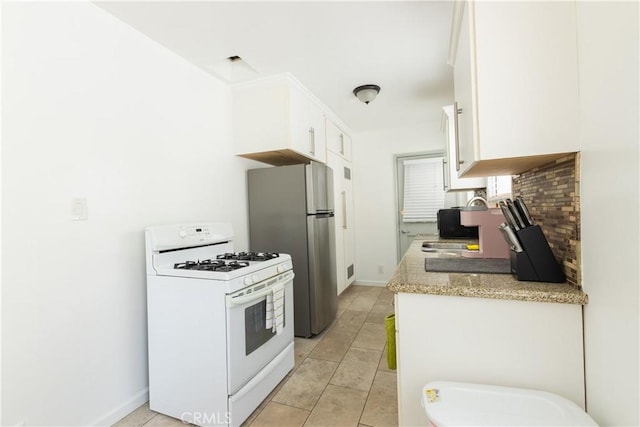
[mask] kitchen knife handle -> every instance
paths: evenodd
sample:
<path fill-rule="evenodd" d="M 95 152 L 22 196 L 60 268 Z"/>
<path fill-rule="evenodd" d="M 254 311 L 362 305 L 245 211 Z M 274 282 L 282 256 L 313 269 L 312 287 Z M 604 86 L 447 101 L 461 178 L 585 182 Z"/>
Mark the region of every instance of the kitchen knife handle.
<path fill-rule="evenodd" d="M 516 252 L 523 252 L 521 244 L 517 236 L 511 227 L 506 224 L 507 223 L 502 223 L 499 228 L 510 247 Z"/>
<path fill-rule="evenodd" d="M 517 196 L 515 202 L 516 205 L 520 210 L 522 214 L 526 220 L 529 224 L 531 226 L 535 225 L 535 224 L 525 203 L 522 197 L 521 196 Z"/>
<path fill-rule="evenodd" d="M 519 228 L 523 228 L 527 227 L 519 212 L 515 206 L 510 198 L 508 198 L 505 200 L 508 208 L 511 212 L 517 223 L 519 227 Z"/>
<path fill-rule="evenodd" d="M 501 200 L 498 204 L 503 213 L 503 214 L 508 225 L 515 231 L 520 230 L 520 228 L 508 207 L 505 202 Z"/>

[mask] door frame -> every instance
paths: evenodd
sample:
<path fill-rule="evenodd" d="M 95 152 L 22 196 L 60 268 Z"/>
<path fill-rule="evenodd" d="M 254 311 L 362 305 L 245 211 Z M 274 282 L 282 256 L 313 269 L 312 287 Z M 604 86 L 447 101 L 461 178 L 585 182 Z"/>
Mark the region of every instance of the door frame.
<path fill-rule="evenodd" d="M 404 180 L 404 176 L 400 176 L 401 169 L 399 167 L 399 161 L 415 158 L 436 157 L 446 157 L 446 153 L 444 149 L 433 150 L 409 153 L 394 154 L 393 158 L 394 162 L 395 192 L 395 225 L 397 260 L 399 264 L 403 254 L 401 250 L 401 239 L 400 235 L 402 227 L 400 213 L 402 209 L 401 196 L 403 196 Z"/>

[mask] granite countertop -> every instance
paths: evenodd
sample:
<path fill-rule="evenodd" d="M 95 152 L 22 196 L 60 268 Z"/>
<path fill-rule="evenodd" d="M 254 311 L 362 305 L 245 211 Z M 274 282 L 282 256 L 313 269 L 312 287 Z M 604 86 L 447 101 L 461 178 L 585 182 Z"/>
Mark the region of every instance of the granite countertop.
<path fill-rule="evenodd" d="M 439 240 L 437 236 L 422 235 L 416 238 L 410 246 L 387 285 L 388 289 L 395 292 L 453 296 L 463 296 L 498 299 L 575 304 L 584 305 L 588 303 L 588 296 L 579 288 L 567 283 L 550 283 L 519 281 L 511 274 L 488 274 L 425 272 L 425 258 L 432 257 L 451 257 L 451 255 L 440 253 L 428 253 L 421 250 L 422 242 L 427 240 L 431 241 Z"/>

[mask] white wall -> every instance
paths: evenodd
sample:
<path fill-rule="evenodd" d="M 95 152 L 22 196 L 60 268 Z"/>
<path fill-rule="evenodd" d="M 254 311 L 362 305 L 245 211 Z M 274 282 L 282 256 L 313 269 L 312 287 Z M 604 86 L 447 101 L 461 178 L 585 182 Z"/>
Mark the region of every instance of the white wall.
<path fill-rule="evenodd" d="M 113 422 L 147 399 L 147 383 L 145 284 L 143 228 L 148 225 L 191 220 L 233 221 L 237 249 L 247 248 L 245 169 L 258 164 L 232 156 L 230 93 L 228 87 L 89 3 L 3 3 L 2 184 L 2 425 L 83 425 Z M 71 222 L 71 201 L 78 196 L 88 199 L 88 221 Z"/>
<path fill-rule="evenodd" d="M 0 244 L 0 384 L 2 384 L 2 342 L 1 338 L 2 322 L 2 291 L 1 293 L 2 285 L 2 245 Z M 1 195 L 2 181 L 2 108 L 2 102 L 0 102 L 0 193 Z M 2 58 L 2 22 L 2 18 L 3 2 L 0 2 L 0 58 Z M 0 385 L 0 424 L 2 424 L 2 388 Z M 2 87 L 3 75 L 1 65 L 0 67 L 0 94 L 3 94 Z M 2 221 L 0 221 L 0 242 L 2 238 Z M 2 198 L 0 195 L 0 212 L 2 212 Z"/>
<path fill-rule="evenodd" d="M 356 246 L 356 261 L 355 265 L 357 282 L 386 283 L 392 275 L 397 264 L 395 177 L 394 155 L 436 150 L 444 150 L 444 137 L 440 129 L 440 121 L 435 121 L 419 126 L 363 132 L 352 135 L 353 143 L 353 172 Z M 383 265 L 383 273 L 378 272 L 378 265 Z"/>
<path fill-rule="evenodd" d="M 589 304 L 584 307 L 587 411 L 601 425 L 640 425 L 639 404 L 639 320 L 638 228 L 639 214 L 638 203 L 639 175 L 638 147 L 640 138 L 638 127 L 639 110 L 638 23 L 638 2 L 577 2 L 580 93 L 581 187 L 583 288 L 589 294 Z"/>

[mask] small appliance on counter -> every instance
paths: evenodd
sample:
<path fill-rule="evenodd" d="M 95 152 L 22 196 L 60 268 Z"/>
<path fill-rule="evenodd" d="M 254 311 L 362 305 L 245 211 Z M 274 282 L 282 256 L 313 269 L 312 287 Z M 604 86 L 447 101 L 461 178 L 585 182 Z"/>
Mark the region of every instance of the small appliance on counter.
<path fill-rule="evenodd" d="M 460 214 L 461 207 L 455 207 L 448 209 L 440 209 L 437 214 L 437 224 L 439 232 L 439 236 L 442 238 L 457 239 L 455 238 L 466 239 L 477 239 L 479 235 L 477 226 L 468 227 L 461 225 Z"/>
<path fill-rule="evenodd" d="M 505 220 L 502 210 L 495 208 L 487 208 L 475 209 L 466 208 L 461 210 L 461 224 L 465 226 L 477 226 L 479 235 L 479 249 L 475 251 L 464 252 L 460 255 L 467 258 L 504 259 L 509 259 L 509 247 L 500 236 L 500 224 Z"/>
<path fill-rule="evenodd" d="M 503 212 L 506 222 L 500 225 L 500 230 L 510 249 L 511 271 L 518 280 L 559 283 L 564 282 L 566 277 L 560 265 L 556 259 L 539 225 L 535 224 L 522 198 L 518 196 L 514 202 L 510 198 L 498 203 Z"/>

